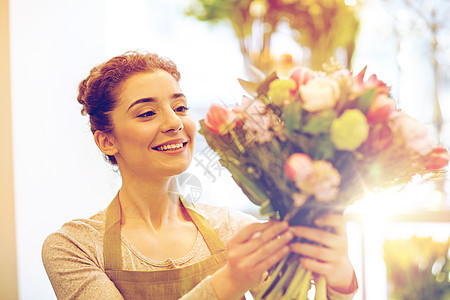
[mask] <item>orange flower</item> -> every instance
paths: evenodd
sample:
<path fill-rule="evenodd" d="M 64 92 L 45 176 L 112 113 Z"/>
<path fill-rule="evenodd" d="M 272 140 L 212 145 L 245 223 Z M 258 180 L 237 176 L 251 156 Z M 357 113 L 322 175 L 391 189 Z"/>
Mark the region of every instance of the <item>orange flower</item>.
<path fill-rule="evenodd" d="M 224 135 L 231 131 L 236 125 L 236 118 L 238 117 L 226 108 L 217 104 L 213 104 L 209 109 L 206 115 L 205 121 L 204 122 L 206 127 L 211 131 L 216 134 L 220 135 Z"/>

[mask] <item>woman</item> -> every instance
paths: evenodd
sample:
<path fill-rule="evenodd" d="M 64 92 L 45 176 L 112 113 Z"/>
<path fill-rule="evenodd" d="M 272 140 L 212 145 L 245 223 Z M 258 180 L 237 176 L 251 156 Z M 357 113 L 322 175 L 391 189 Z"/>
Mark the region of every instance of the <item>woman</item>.
<path fill-rule="evenodd" d="M 356 288 L 353 268 L 348 258 L 344 219 L 340 216 L 329 215 L 317 220 L 323 225 L 335 227 L 335 234 L 314 229 L 297 227 L 291 228 L 284 222 L 272 222 L 260 223 L 250 216 L 223 208 L 199 205 L 194 209 L 181 201 L 176 188 L 175 176 L 186 170 L 192 159 L 196 126 L 188 114 L 187 101 L 178 84 L 180 75 L 173 62 L 150 53 L 128 52 L 92 69 L 88 77 L 80 83 L 78 100 L 83 106 L 82 112 L 89 114 L 91 127 L 96 144 L 112 164 L 118 165 L 122 179 L 122 186 L 108 208 L 90 218 L 71 221 L 47 238 L 43 247 L 43 262 L 58 299 L 179 299 L 241 299 L 246 291 L 256 288 L 266 271 L 291 251 L 305 255 L 303 265 L 317 273 L 327 275 L 329 298 L 350 299 Z M 325 245 L 321 247 L 299 243 L 289 243 L 294 236 L 307 238 Z"/>

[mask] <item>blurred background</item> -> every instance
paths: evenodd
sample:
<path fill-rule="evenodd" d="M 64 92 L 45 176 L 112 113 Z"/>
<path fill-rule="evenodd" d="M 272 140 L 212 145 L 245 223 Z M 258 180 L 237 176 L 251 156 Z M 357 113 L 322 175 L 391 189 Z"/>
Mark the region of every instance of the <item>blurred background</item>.
<path fill-rule="evenodd" d="M 356 73 L 367 66 L 366 76 L 374 73 L 391 88 L 393 97 L 405 112 L 425 123 L 438 143 L 450 147 L 450 1 L 445 0 L 186 0 L 40 0 L 1 0 L 0 139 L 1 245 L 0 260 L 0 299 L 56 299 L 41 261 L 41 246 L 46 236 L 71 219 L 89 217 L 108 205 L 120 186 L 120 176 L 103 159 L 93 140 L 87 118 L 80 115 L 81 107 L 76 99 L 78 83 L 87 76 L 92 67 L 128 50 L 146 50 L 171 58 L 182 73 L 181 86 L 187 96 L 193 118 L 199 121 L 212 103 L 232 104 L 240 101 L 244 92 L 236 79 L 252 79 L 250 64 L 265 72 L 276 70 L 283 75 L 294 65 L 300 64 L 317 69 L 332 56 Z M 354 299 L 450 299 L 449 258 L 450 218 L 450 179 L 446 177 L 440 180 L 411 185 L 400 192 L 384 192 L 359 201 L 347 211 L 350 254 L 361 286 Z M 194 175 L 195 200 L 217 205 L 229 206 L 257 215 L 258 211 L 245 197 L 204 141 L 201 135 L 197 135 L 194 159 L 186 173 Z"/>

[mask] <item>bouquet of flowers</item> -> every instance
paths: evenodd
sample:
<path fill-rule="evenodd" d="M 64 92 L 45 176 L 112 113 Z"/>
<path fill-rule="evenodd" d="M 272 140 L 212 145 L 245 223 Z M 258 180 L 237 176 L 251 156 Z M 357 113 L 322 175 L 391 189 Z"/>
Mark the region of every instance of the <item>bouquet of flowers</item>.
<path fill-rule="evenodd" d="M 295 67 L 286 78 L 279 78 L 276 73 L 261 77 L 259 82 L 239 81 L 248 95 L 243 97 L 243 101 L 232 108 L 214 104 L 210 107 L 205 118 L 200 121 L 201 131 L 209 145 L 220 157 L 220 163 L 230 171 L 235 181 L 253 203 L 260 206 L 260 213 L 276 220 L 288 220 L 290 224 L 317 227 L 313 220 L 325 213 L 341 213 L 354 201 L 363 197 L 369 191 L 406 184 L 416 175 L 437 175 L 448 163 L 449 155 L 445 147 L 435 146 L 424 125 L 397 109 L 395 102 L 389 95 L 391 89 L 373 75 L 364 81 L 365 69 L 355 76 L 350 71 L 331 61 L 321 72 L 302 67 Z M 326 284 L 323 277 L 315 277 L 299 265 L 299 259 L 292 253 L 272 269 L 265 288 L 258 299 L 305 299 L 314 278 L 316 299 L 326 299 Z"/>

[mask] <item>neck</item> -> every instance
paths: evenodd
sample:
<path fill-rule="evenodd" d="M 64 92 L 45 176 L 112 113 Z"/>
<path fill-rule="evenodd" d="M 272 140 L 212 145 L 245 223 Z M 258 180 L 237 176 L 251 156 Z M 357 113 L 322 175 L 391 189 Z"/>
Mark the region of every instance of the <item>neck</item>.
<path fill-rule="evenodd" d="M 125 177 L 121 188 L 119 192 L 119 196 L 122 213 L 122 225 L 133 226 L 148 226 L 156 231 L 161 230 L 164 226 L 169 225 L 186 218 L 181 209 L 179 203 L 177 184 L 175 177 L 154 178 L 145 182 Z"/>

